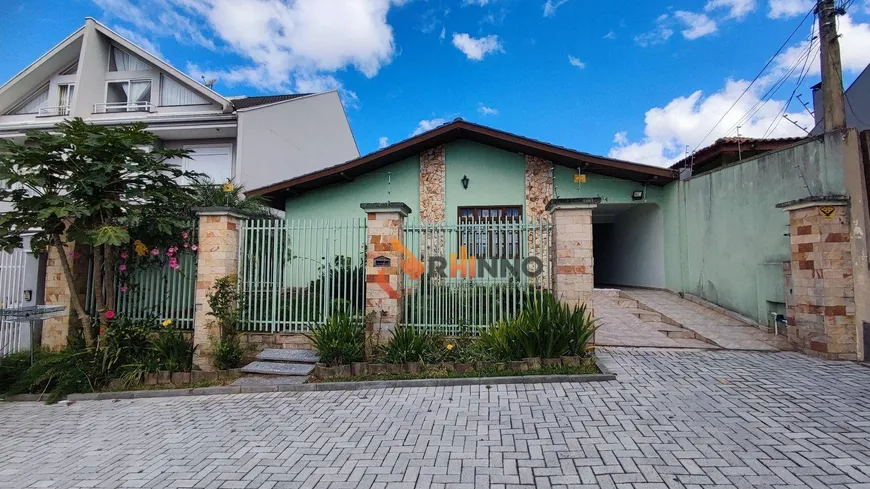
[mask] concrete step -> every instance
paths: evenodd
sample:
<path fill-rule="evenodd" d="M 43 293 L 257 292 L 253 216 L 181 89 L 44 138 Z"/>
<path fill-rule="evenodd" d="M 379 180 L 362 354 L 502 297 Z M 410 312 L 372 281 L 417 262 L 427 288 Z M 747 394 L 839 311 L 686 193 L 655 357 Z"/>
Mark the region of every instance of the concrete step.
<path fill-rule="evenodd" d="M 645 322 L 663 322 L 661 313 L 653 312 L 639 309 L 631 312 L 638 318 Z"/>
<path fill-rule="evenodd" d="M 319 362 L 319 357 L 315 351 L 311 350 L 277 349 L 265 349 L 256 356 L 257 360 L 277 362 L 306 363 L 315 363 Z"/>
<path fill-rule="evenodd" d="M 242 373 L 251 374 L 276 375 L 283 376 L 307 376 L 315 369 L 313 364 L 284 363 L 274 362 L 265 362 L 255 361 L 241 369 Z"/>
<path fill-rule="evenodd" d="M 232 385 L 247 386 L 271 386 L 292 385 L 305 383 L 308 377 L 304 376 L 289 376 L 255 375 L 246 375 L 234 381 Z"/>
<path fill-rule="evenodd" d="M 593 290 L 593 294 L 603 296 L 609 297 L 616 298 L 620 297 L 621 291 L 618 289 L 601 289 L 597 288 Z"/>
<path fill-rule="evenodd" d="M 631 299 L 616 299 L 616 302 L 619 307 L 633 309 L 638 309 L 638 301 Z"/>
<path fill-rule="evenodd" d="M 696 335 L 693 331 L 682 329 L 684 330 L 670 330 L 664 331 L 665 335 L 670 338 L 679 339 L 696 339 Z"/>

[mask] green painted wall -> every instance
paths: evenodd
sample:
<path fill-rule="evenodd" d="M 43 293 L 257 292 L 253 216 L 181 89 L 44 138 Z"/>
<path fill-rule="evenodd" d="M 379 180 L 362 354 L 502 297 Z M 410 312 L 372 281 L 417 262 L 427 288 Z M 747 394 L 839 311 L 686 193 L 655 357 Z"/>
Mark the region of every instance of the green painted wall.
<path fill-rule="evenodd" d="M 412 217 L 417 215 L 419 204 L 419 157 L 415 156 L 358 177 L 352 181 L 319 188 L 285 201 L 286 218 L 323 218 L 328 219 L 365 217 L 365 213 L 360 207 L 360 203 L 403 202 L 412 209 Z"/>
<path fill-rule="evenodd" d="M 688 292 L 767 324 L 771 311 L 782 312 L 785 294 L 781 263 L 790 259 L 787 212 L 775 207 L 779 203 L 814 195 L 845 194 L 839 161 L 843 158 L 838 142 L 816 139 L 799 146 L 768 154 L 682 182 L 670 183 L 664 190 L 666 245 L 666 283 L 668 288 Z"/>
<path fill-rule="evenodd" d="M 644 185 L 635 182 L 591 173 L 587 173 L 586 183 L 579 184 L 574 182 L 574 176 L 578 171 L 574 169 L 556 165 L 554 172 L 555 195 L 559 198 L 602 197 L 602 203 L 614 204 L 619 203 L 634 203 L 631 198 L 632 192 L 636 190 L 644 190 Z M 660 203 L 663 197 L 663 188 L 655 186 L 646 186 L 645 202 Z"/>
<path fill-rule="evenodd" d="M 469 206 L 525 206 L 525 158 L 521 155 L 473 142 L 461 140 L 446 144 L 446 215 L 449 222 L 457 219 L 458 207 Z M 468 189 L 463 189 L 461 181 L 464 175 L 469 179 Z"/>

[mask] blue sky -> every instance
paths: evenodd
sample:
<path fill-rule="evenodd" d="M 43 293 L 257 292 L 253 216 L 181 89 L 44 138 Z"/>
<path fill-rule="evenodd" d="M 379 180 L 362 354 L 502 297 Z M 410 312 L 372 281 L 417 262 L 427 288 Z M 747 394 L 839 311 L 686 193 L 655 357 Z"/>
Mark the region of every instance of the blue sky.
<path fill-rule="evenodd" d="M 813 119 L 792 96 L 792 91 L 811 102 L 810 86 L 818 81 L 817 43 L 808 44 L 814 17 L 810 16 L 766 73 L 752 86 L 718 127 L 713 127 L 811 8 L 812 0 L 609 1 L 567 0 L 49 0 L 38 1 L 6 0 L 0 6 L 4 26 L 0 33 L 0 79 L 7 80 L 93 16 L 196 78 L 217 77 L 216 90 L 225 95 L 301 92 L 339 88 L 362 154 L 458 117 L 582 151 L 659 165 L 667 164 L 685 153 L 685 146 L 707 145 L 723 135 L 735 135 L 734 125 L 741 125 L 741 136 L 801 136 L 802 131 L 781 117 L 782 112 L 806 127 Z M 845 0 L 848 16 L 840 18 L 846 84 L 870 62 L 870 0 Z M 750 111 L 771 87 L 781 87 L 758 111 Z"/>

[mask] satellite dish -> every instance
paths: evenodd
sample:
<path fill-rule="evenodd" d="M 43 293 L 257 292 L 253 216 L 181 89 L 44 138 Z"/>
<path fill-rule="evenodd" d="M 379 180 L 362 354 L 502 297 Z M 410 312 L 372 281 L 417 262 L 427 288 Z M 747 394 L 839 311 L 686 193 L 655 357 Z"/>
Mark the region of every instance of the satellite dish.
<path fill-rule="evenodd" d="M 217 78 L 213 78 L 204 82 L 205 86 L 209 88 L 212 88 L 215 84 L 217 82 Z"/>

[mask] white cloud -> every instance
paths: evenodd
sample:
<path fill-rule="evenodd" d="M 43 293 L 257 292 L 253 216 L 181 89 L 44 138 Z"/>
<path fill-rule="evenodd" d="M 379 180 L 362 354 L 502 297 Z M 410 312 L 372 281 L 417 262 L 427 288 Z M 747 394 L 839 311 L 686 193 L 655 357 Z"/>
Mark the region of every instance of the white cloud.
<path fill-rule="evenodd" d="M 585 68 L 586 64 L 579 59 L 579 58 L 570 55 L 568 56 L 569 64 L 572 64 L 571 65 L 581 69 Z"/>
<path fill-rule="evenodd" d="M 389 146 L 389 142 L 388 137 L 384 136 L 383 136 L 379 138 L 378 143 L 378 149 L 382 149 L 388 146 Z"/>
<path fill-rule="evenodd" d="M 662 14 L 656 19 L 655 23 L 656 25 L 654 29 L 648 32 L 634 36 L 634 41 L 641 46 L 645 47 L 664 43 L 673 35 L 674 31 L 669 26 L 669 16 L 666 14 Z"/>
<path fill-rule="evenodd" d="M 407 0 L 298 0 L 291 2 L 266 0 L 93 0 L 109 14 L 116 16 L 135 27 L 135 31 L 158 37 L 170 36 L 216 49 L 229 49 L 247 61 L 238 66 L 217 70 L 199 69 L 211 73 L 223 81 L 249 85 L 262 90 L 305 90 L 304 86 L 323 85 L 340 85 L 331 74 L 351 67 L 369 78 L 375 76 L 381 67 L 391 62 L 395 52 L 393 29 L 387 22 L 387 14 L 392 6 L 404 4 Z"/>
<path fill-rule="evenodd" d="M 444 40 L 446 37 L 446 27 L 442 27 L 439 37 L 440 40 Z"/>
<path fill-rule="evenodd" d="M 755 84 L 726 116 L 709 137 L 704 139 L 711 128 L 734 103 L 750 83 L 745 80 L 726 80 L 725 88 L 705 97 L 701 91 L 697 91 L 688 96 L 676 98 L 663 107 L 651 108 L 645 115 L 644 139 L 630 143 L 627 134 L 617 133 L 614 139 L 615 145 L 608 154 L 615 158 L 661 166 L 667 166 L 685 157 L 686 146 L 693 150 L 698 144 L 709 145 L 722 136 L 734 135 L 733 127 L 739 123 L 741 136 L 752 137 L 784 137 L 805 135 L 802 131 L 786 121 L 782 121 L 781 115 L 785 102 L 781 100 L 771 100 L 746 121 L 740 121 L 759 100 L 766 87 Z M 802 110 L 788 113 L 789 117 L 805 127 L 812 127 L 814 118 Z"/>
<path fill-rule="evenodd" d="M 732 19 L 742 20 L 747 15 L 756 9 L 756 0 L 709 0 L 705 6 L 705 11 L 709 12 L 723 8 L 728 9 L 728 13 L 725 19 Z"/>
<path fill-rule="evenodd" d="M 464 5 L 475 5 L 483 7 L 490 3 L 490 0 L 463 0 L 462 3 Z"/>
<path fill-rule="evenodd" d="M 848 15 L 838 17 L 838 32 L 840 36 L 841 58 L 843 70 L 856 74 L 860 73 L 870 62 L 870 23 L 857 23 Z M 800 61 L 798 72 L 803 64 L 802 60 L 809 47 L 809 41 L 804 41 L 787 49 L 774 61 L 774 72 L 777 76 L 788 71 L 790 67 Z M 814 48 L 813 52 L 815 57 L 808 62 L 808 75 L 820 75 L 820 62 L 818 56 L 818 50 Z"/>
<path fill-rule="evenodd" d="M 684 37 L 689 40 L 693 40 L 716 32 L 718 28 L 716 22 L 709 18 L 707 15 L 685 11 L 676 11 L 673 16 L 680 21 L 687 28 L 681 31 Z"/>
<path fill-rule="evenodd" d="M 614 143 L 621 146 L 628 144 L 628 140 L 627 133 L 626 131 L 620 131 L 622 132 L 617 132 L 614 136 L 613 143 Z"/>
<path fill-rule="evenodd" d="M 561 6 L 570 0 L 546 0 L 543 9 L 543 17 L 550 17 L 555 16 L 556 10 Z"/>
<path fill-rule="evenodd" d="M 816 6 L 816 1 L 812 0 L 770 0 L 769 7 L 768 17 L 773 19 L 788 18 L 800 15 L 804 15 Z"/>
<path fill-rule="evenodd" d="M 411 134 L 412 137 L 436 128 L 448 122 L 442 118 L 435 118 L 428 120 L 421 120 L 415 130 Z"/>
<path fill-rule="evenodd" d="M 479 103 L 478 111 L 481 115 L 485 116 L 498 115 L 499 113 L 498 109 L 489 107 L 483 104 L 483 103 Z"/>
<path fill-rule="evenodd" d="M 121 26 L 114 26 L 113 30 L 128 40 L 132 42 L 151 54 L 161 59 L 166 59 L 161 52 L 158 45 L 147 38 L 139 34 Z"/>
<path fill-rule="evenodd" d="M 488 53 L 503 52 L 503 47 L 497 35 L 490 35 L 479 38 L 475 38 L 466 33 L 453 33 L 453 45 L 462 52 L 471 60 L 482 60 Z"/>
<path fill-rule="evenodd" d="M 609 39 L 611 40 L 616 39 L 615 31 L 611 30 L 604 36 L 602 37 L 605 39 Z"/>

